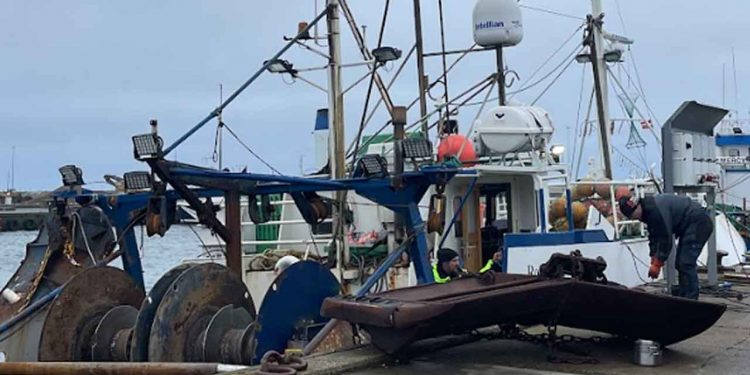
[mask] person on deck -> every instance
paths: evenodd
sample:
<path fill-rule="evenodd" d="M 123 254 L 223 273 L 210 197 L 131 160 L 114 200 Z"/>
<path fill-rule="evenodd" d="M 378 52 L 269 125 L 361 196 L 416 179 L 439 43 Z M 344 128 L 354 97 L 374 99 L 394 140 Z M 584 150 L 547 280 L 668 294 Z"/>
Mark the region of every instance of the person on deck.
<path fill-rule="evenodd" d="M 503 272 L 502 267 L 502 252 L 495 252 L 492 258 L 488 260 L 486 264 L 481 268 L 479 272 L 483 273 L 491 270 L 495 272 Z"/>
<path fill-rule="evenodd" d="M 676 255 L 676 268 L 678 272 L 679 287 L 677 296 L 698 300 L 699 293 L 699 282 L 697 272 L 697 260 L 703 248 L 713 231 L 713 222 L 707 211 L 698 203 L 687 197 L 667 194 L 660 194 L 639 199 L 629 196 L 620 197 L 618 201 L 621 213 L 631 219 L 640 220 L 648 226 L 651 263 L 648 276 L 654 279 L 658 278 L 662 267 L 667 260 L 674 245 L 675 237 L 679 240 Z"/>
<path fill-rule="evenodd" d="M 459 264 L 459 256 L 457 252 L 448 248 L 440 248 L 437 253 L 437 262 L 433 266 L 432 270 L 434 279 L 436 283 L 445 283 L 451 280 L 459 277 L 464 273 Z"/>

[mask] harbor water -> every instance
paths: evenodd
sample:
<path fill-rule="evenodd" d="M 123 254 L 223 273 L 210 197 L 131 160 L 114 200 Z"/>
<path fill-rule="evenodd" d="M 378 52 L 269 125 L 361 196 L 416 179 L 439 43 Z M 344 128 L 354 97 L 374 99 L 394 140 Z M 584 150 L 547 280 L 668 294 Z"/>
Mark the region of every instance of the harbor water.
<path fill-rule="evenodd" d="M 157 236 L 149 238 L 145 234 L 141 243 L 141 228 L 136 228 L 136 236 L 141 249 L 141 253 L 144 272 L 144 280 L 147 290 L 167 271 L 184 260 L 198 258 L 203 252 L 200 241 L 192 230 L 188 226 L 176 225 L 171 228 L 163 238 Z M 18 231 L 16 232 L 0 232 L 0 280 L 4 286 L 25 257 L 26 244 L 34 240 L 37 235 L 37 231 Z M 112 262 L 111 266 L 121 268 L 122 264 L 119 259 Z"/>

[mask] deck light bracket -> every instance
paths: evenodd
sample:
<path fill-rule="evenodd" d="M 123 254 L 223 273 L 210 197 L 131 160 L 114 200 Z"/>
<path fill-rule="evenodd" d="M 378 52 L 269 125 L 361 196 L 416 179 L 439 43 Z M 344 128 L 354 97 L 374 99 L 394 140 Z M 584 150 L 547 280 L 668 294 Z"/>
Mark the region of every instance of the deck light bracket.
<path fill-rule="evenodd" d="M 147 133 L 149 134 L 136 135 L 132 137 L 134 148 L 134 156 L 136 160 L 143 161 L 157 159 L 162 156 L 162 151 L 163 141 L 159 136 L 153 133 Z"/>
<path fill-rule="evenodd" d="M 385 178 L 388 174 L 388 162 L 383 156 L 376 154 L 368 154 L 361 157 L 357 163 L 354 173 L 354 177 L 359 177 L 374 178 L 372 177 Z"/>
<path fill-rule="evenodd" d="M 432 143 L 428 139 L 420 138 L 407 138 L 402 141 L 403 153 L 405 158 L 412 159 L 418 159 L 431 158 L 433 155 Z"/>
<path fill-rule="evenodd" d="M 137 192 L 150 190 L 152 187 L 152 180 L 150 172 L 142 171 L 131 171 L 133 172 L 128 172 L 123 175 L 125 191 L 129 193 L 132 192 Z"/>
<path fill-rule="evenodd" d="M 84 184 L 82 177 L 82 170 L 78 167 L 74 165 L 66 165 L 59 168 L 59 171 L 61 175 L 63 184 L 65 186 L 80 186 Z"/>

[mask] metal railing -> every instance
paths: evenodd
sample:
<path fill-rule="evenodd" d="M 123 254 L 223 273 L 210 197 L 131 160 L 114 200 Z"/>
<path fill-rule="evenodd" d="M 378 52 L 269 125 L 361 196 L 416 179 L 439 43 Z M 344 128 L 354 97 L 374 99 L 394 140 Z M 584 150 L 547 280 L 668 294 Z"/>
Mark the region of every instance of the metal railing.
<path fill-rule="evenodd" d="M 643 198 L 647 192 L 650 192 L 649 187 L 655 188 L 655 184 L 650 180 L 615 180 L 611 181 L 582 181 L 570 182 L 568 186 L 587 185 L 605 185 L 609 186 L 609 201 L 611 205 L 613 220 L 613 225 L 615 229 L 614 234 L 616 240 L 622 238 L 622 233 L 625 229 L 634 225 L 638 227 L 637 235 L 642 237 L 647 235 L 646 229 L 644 223 L 638 220 L 618 220 L 619 205 L 615 195 L 617 187 L 624 186 L 629 187 L 633 195 L 639 198 Z"/>

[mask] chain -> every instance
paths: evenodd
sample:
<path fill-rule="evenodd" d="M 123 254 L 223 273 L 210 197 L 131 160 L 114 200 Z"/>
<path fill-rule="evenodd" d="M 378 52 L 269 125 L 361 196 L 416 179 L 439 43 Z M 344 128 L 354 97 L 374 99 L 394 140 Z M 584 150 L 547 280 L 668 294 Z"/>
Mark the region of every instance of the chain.
<path fill-rule="evenodd" d="M 552 363 L 583 364 L 598 364 L 599 360 L 591 356 L 590 353 L 572 349 L 569 344 L 591 343 L 589 344 L 606 344 L 622 342 L 623 338 L 619 337 L 606 337 L 602 336 L 580 337 L 569 334 L 557 335 L 557 326 L 547 326 L 548 332 L 533 334 L 527 332 L 517 326 L 501 326 L 499 332 L 491 333 L 487 334 L 474 331 L 474 335 L 478 335 L 487 340 L 500 339 L 521 341 L 547 347 L 549 350 L 547 360 Z M 558 349 L 574 354 L 579 357 L 561 357 L 556 354 Z"/>

